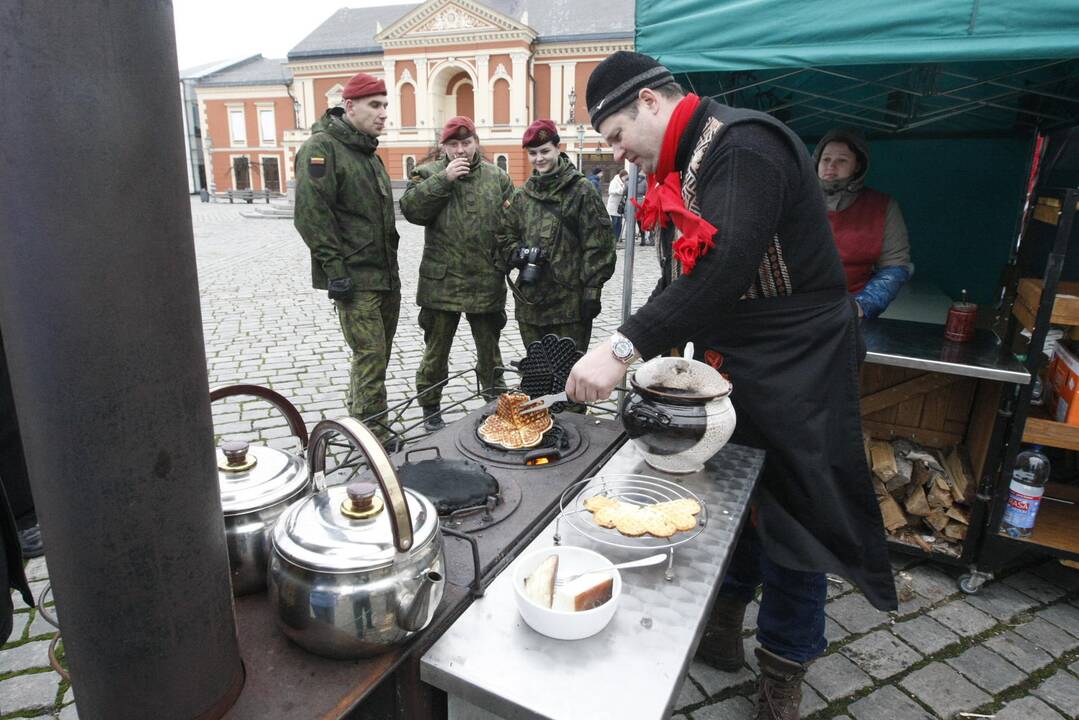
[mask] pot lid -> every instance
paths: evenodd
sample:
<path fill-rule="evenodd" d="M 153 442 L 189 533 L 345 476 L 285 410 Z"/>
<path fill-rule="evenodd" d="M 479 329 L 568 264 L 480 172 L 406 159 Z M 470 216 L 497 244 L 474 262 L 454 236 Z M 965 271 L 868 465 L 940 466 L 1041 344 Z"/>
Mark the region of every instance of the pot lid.
<path fill-rule="evenodd" d="M 275 551 L 290 562 L 312 570 L 339 573 L 372 569 L 392 564 L 398 556 L 390 523 L 390 509 L 384 506 L 384 497 L 375 482 L 360 482 L 347 485 L 332 486 L 296 503 L 283 514 L 273 528 L 272 538 Z M 438 518 L 432 503 L 415 491 L 405 488 L 404 492 L 413 528 L 413 551 L 424 546 L 438 530 Z"/>
<path fill-rule="evenodd" d="M 675 357 L 657 357 L 644 363 L 631 378 L 632 385 L 637 389 L 674 402 L 691 403 L 710 400 L 728 395 L 731 391 L 731 383 L 711 365 L 687 358 Z"/>
<path fill-rule="evenodd" d="M 308 478 L 305 462 L 301 457 L 262 445 L 251 446 L 244 441 L 225 441 L 217 450 L 217 457 L 222 507 L 225 515 L 235 515 L 271 506 L 293 495 L 306 485 Z"/>

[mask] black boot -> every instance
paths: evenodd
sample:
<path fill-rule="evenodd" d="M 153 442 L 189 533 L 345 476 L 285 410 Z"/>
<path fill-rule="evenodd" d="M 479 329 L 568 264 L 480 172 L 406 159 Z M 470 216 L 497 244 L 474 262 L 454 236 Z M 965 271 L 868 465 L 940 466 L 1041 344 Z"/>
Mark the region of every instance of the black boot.
<path fill-rule="evenodd" d="M 423 412 L 424 426 L 427 431 L 432 432 L 442 429 L 445 425 L 444 421 L 441 416 L 440 404 L 429 406 L 423 406 Z"/>
<path fill-rule="evenodd" d="M 719 595 L 716 600 L 696 654 L 699 660 L 717 669 L 729 672 L 734 672 L 741 668 L 745 661 L 742 634 L 744 617 L 747 604 L 734 599 Z"/>
<path fill-rule="evenodd" d="M 801 684 L 808 665 L 795 662 L 770 652 L 762 647 L 758 647 L 755 652 L 760 666 L 760 675 L 758 679 L 758 694 L 755 720 L 799 720 L 802 695 Z"/>

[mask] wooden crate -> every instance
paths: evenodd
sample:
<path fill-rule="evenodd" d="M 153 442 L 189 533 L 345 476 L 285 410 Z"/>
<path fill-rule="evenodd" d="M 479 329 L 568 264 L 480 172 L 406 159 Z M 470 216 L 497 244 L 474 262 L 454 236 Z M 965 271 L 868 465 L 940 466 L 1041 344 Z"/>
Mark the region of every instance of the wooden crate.
<path fill-rule="evenodd" d="M 888 440 L 905 437 L 924 446 L 943 449 L 959 444 L 966 445 L 975 479 L 980 478 L 984 467 L 1001 387 L 1000 383 L 959 376 L 891 366 L 865 363 L 861 371 L 861 412 L 864 431 L 875 438 Z"/>
<path fill-rule="evenodd" d="M 1013 309 L 1013 313 L 1027 330 L 1032 330 L 1039 306 L 1043 283 L 1040 278 L 1020 278 L 1017 295 Z M 1057 291 L 1050 322 L 1059 325 L 1079 325 L 1079 282 L 1058 282 Z"/>

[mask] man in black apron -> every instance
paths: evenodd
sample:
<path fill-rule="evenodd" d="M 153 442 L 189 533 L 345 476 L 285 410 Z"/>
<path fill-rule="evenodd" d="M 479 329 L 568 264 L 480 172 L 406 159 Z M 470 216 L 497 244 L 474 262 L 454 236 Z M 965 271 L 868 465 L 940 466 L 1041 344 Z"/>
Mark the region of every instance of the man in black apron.
<path fill-rule="evenodd" d="M 736 549 L 702 643 L 701 656 L 724 669 L 738 669 L 743 659 L 740 631 L 745 606 L 763 584 L 758 623 L 760 663 L 757 718 L 797 718 L 802 677 L 809 662 L 823 651 L 827 573 L 839 574 L 856 584 L 877 609 L 895 609 L 895 589 L 881 522 L 862 445 L 857 369 L 862 352 L 856 312 L 849 298 L 816 173 L 803 144 L 786 126 L 766 114 L 727 107 L 682 91 L 666 68 L 645 55 L 618 51 L 599 65 L 590 77 L 586 96 L 591 122 L 613 149 L 615 157 L 637 163 L 649 176 L 648 193 L 640 215 L 646 228 L 672 223 L 679 232 L 669 251 L 674 260 L 667 283 L 608 340 L 593 348 L 574 368 L 565 388 L 572 399 L 585 403 L 607 398 L 634 358 L 648 359 L 692 339 L 699 355 L 730 376 L 739 425 L 732 441 L 767 450 L 762 480 L 754 499 L 755 512 Z"/>

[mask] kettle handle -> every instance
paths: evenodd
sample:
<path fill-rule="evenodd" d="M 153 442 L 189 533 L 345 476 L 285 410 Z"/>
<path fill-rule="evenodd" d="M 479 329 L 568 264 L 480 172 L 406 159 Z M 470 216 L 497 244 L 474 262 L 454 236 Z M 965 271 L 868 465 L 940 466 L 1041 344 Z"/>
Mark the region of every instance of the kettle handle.
<path fill-rule="evenodd" d="M 390 524 L 395 546 L 400 553 L 410 550 L 413 544 L 413 527 L 406 498 L 396 472 L 384 449 L 375 436 L 359 421 L 349 416 L 334 420 L 323 420 L 313 428 L 307 456 L 308 467 L 311 478 L 325 473 L 327 441 L 333 433 L 345 436 L 365 455 L 379 485 L 389 511 Z"/>
<path fill-rule="evenodd" d="M 309 438 L 305 424 L 297 408 L 283 396 L 268 388 L 251 384 L 237 384 L 214 388 L 210 392 L 211 403 L 223 398 L 241 395 L 246 395 L 258 397 L 267 401 L 276 407 L 286 419 L 291 431 L 300 441 L 302 449 L 307 449 Z"/>

